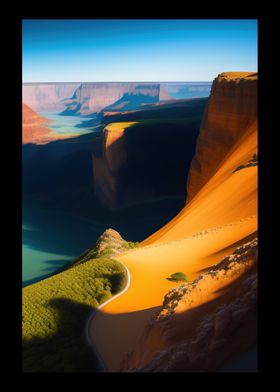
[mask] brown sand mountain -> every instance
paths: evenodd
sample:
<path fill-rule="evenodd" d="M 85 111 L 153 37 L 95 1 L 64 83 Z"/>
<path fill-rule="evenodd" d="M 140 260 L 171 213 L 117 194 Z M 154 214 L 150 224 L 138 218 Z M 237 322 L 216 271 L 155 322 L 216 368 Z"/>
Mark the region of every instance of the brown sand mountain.
<path fill-rule="evenodd" d="M 22 98 L 25 103 L 34 110 L 39 112 L 56 111 L 60 111 L 64 110 L 67 104 L 67 100 L 71 98 L 78 87 L 79 87 L 80 83 L 24 83 L 22 87 Z"/>
<path fill-rule="evenodd" d="M 257 74 L 223 73 L 215 82 L 210 99 L 211 103 L 206 110 L 197 146 L 197 155 L 193 161 L 199 162 L 198 168 L 193 165 L 188 183 L 190 194 L 185 206 L 177 216 L 161 229 L 142 242 L 138 248 L 115 257 L 130 270 L 130 287 L 121 295 L 107 304 L 93 318 L 90 325 L 91 339 L 103 359 L 108 371 L 122 370 L 159 371 L 215 371 L 228 359 L 248 349 L 256 338 L 256 242 L 258 222 L 257 217 L 257 165 L 246 165 L 257 155 Z M 191 282 L 179 290 L 180 284 L 166 278 L 178 271 L 185 273 Z M 113 331 L 118 331 L 117 339 Z M 227 105 L 223 105 L 223 96 Z M 242 165 L 242 170 L 235 170 Z M 209 140 L 206 133 L 208 128 Z"/>

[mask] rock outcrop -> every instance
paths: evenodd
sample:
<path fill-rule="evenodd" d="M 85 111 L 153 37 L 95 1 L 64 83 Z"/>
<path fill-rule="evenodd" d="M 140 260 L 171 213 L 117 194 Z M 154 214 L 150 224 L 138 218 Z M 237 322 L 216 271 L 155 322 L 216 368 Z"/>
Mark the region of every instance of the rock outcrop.
<path fill-rule="evenodd" d="M 72 262 L 71 267 L 75 267 L 88 261 L 92 259 L 98 259 L 96 258 L 106 257 L 113 258 L 118 255 L 132 248 L 136 248 L 139 244 L 136 242 L 132 242 L 124 240 L 120 234 L 116 230 L 109 228 L 103 232 L 96 242 L 95 247 L 91 248 L 87 250 Z"/>
<path fill-rule="evenodd" d="M 51 131 L 46 125 L 49 121 L 48 119 L 40 116 L 28 106 L 22 103 L 22 144 L 33 143 L 45 143 L 51 136 Z"/>
<path fill-rule="evenodd" d="M 233 358 L 251 347 L 256 343 L 257 333 L 257 238 L 255 239 L 239 247 L 230 255 L 225 257 L 208 271 L 197 277 L 194 281 L 173 289 L 165 296 L 161 310 L 156 317 L 152 319 L 136 349 L 123 360 L 122 371 L 158 372 L 209 372 L 218 370 L 227 360 Z M 213 293 L 217 294 L 213 298 Z"/>
<path fill-rule="evenodd" d="M 187 202 L 190 202 L 216 171 L 228 152 L 237 142 L 239 138 L 243 135 L 245 130 L 257 120 L 257 74 L 246 72 L 226 72 L 219 75 L 214 81 L 212 86 L 211 93 L 204 115 L 196 148 L 196 153 L 191 165 L 191 168 L 188 176 L 187 191 Z"/>
<path fill-rule="evenodd" d="M 207 99 L 203 98 L 194 100 L 187 100 L 182 102 L 170 101 L 148 105 L 149 108 L 132 112 L 114 114 L 108 111 L 103 117 L 103 122 L 115 121 L 103 126 L 102 147 L 99 154 L 93 153 L 93 172 L 95 193 L 102 204 L 111 209 L 119 209 L 147 199 L 169 196 L 179 195 L 183 197 L 185 190 L 186 174 L 195 150 L 195 145 L 198 134 L 199 126 Z"/>
<path fill-rule="evenodd" d="M 161 99 L 168 99 L 169 96 L 165 90 L 161 92 L 161 88 L 160 84 L 146 83 L 82 83 L 75 92 L 72 98 L 68 103 L 67 107 L 64 112 L 64 114 L 71 114 L 88 115 L 99 112 L 102 110 L 132 110 L 138 108 L 141 104 L 157 102 Z"/>

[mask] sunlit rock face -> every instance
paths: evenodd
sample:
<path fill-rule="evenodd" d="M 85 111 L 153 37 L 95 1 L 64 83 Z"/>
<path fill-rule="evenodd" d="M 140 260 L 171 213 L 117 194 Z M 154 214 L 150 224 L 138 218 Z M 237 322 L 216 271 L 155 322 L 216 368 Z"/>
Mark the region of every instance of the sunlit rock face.
<path fill-rule="evenodd" d="M 219 75 L 213 82 L 211 93 L 201 126 L 194 159 L 193 160 L 188 178 L 187 191 L 187 203 L 195 196 L 217 169 L 219 164 L 248 127 L 257 119 L 257 73 L 235 73 L 227 72 Z"/>
<path fill-rule="evenodd" d="M 80 84 L 78 83 L 24 83 L 22 87 L 22 98 L 23 102 L 37 112 L 58 111 L 66 110 L 65 109 L 68 99 L 72 98 L 73 94 Z"/>
<path fill-rule="evenodd" d="M 64 114 L 74 114 L 87 115 L 100 112 L 102 109 L 113 110 L 132 110 L 140 106 L 141 104 L 158 102 L 160 99 L 160 95 L 167 99 L 168 97 L 166 92 L 161 94 L 160 89 L 160 84 L 142 83 L 82 83 L 76 91 L 66 109 Z"/>

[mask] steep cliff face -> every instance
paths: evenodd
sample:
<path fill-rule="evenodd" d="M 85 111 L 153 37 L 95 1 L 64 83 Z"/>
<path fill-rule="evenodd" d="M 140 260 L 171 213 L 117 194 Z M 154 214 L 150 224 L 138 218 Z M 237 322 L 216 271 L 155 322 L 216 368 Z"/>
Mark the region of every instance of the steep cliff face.
<path fill-rule="evenodd" d="M 103 204 L 110 207 L 112 209 L 118 209 L 119 189 L 118 172 L 125 163 L 127 158 L 124 137 L 125 128 L 129 127 L 130 123 L 118 123 L 114 125 L 112 124 L 107 125 L 103 130 L 103 139 L 102 156 L 100 157 L 93 155 L 93 167 L 94 187 L 96 195 Z"/>
<path fill-rule="evenodd" d="M 22 98 L 25 103 L 34 110 L 38 112 L 57 111 L 61 111 L 65 109 L 66 105 L 68 99 L 72 98 L 73 94 L 80 84 L 78 83 L 24 83 L 22 87 Z"/>
<path fill-rule="evenodd" d="M 160 97 L 167 99 L 168 95 L 167 92 L 160 92 L 160 84 L 144 83 L 82 83 L 75 92 L 64 113 L 67 114 L 74 114 L 87 115 L 100 112 L 102 109 L 106 108 L 112 110 L 132 110 L 144 103 L 151 103 L 159 101 Z"/>
<path fill-rule="evenodd" d="M 93 154 L 93 172 L 95 193 L 102 204 L 111 209 L 118 209 L 143 200 L 159 197 L 184 195 L 185 191 L 186 173 L 193 155 L 201 117 L 206 103 L 206 98 L 181 102 L 171 102 L 149 105 L 149 109 L 125 113 L 118 112 L 115 116 L 111 111 L 103 116 L 103 122 L 115 121 L 106 125 L 103 130 L 102 140 L 102 150 L 100 154 Z"/>
<path fill-rule="evenodd" d="M 189 202 L 200 190 L 207 182 L 216 171 L 224 158 L 229 151 L 243 134 L 245 130 L 257 120 L 257 74 L 241 72 L 227 72 L 219 75 L 214 81 L 212 86 L 211 93 L 201 126 L 199 137 L 196 148 L 196 153 L 192 163 L 188 178 L 187 189 L 187 201 Z"/>

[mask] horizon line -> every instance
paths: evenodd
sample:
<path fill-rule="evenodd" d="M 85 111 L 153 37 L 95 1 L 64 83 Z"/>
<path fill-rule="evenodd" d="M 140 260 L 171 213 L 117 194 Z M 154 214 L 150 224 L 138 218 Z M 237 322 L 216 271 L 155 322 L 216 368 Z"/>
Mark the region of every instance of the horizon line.
<path fill-rule="evenodd" d="M 160 81 L 139 81 L 135 80 L 137 81 L 83 81 L 57 82 L 56 81 L 52 82 L 40 82 L 42 81 L 36 82 L 22 82 L 22 84 L 67 84 L 67 83 L 71 84 L 76 83 L 192 83 L 196 82 L 205 83 L 210 83 L 214 81 L 212 80 L 192 80 L 184 81 L 186 80 L 170 81 L 166 80 Z"/>

